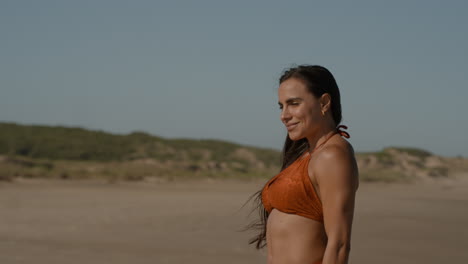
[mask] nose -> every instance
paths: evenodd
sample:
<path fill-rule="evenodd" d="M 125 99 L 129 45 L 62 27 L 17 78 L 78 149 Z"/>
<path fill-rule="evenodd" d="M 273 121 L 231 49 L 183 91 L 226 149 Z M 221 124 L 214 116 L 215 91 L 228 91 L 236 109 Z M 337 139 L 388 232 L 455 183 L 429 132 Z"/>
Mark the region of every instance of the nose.
<path fill-rule="evenodd" d="M 291 116 L 289 112 L 287 107 L 284 107 L 281 112 L 280 118 L 283 123 L 287 123 L 287 121 L 291 119 Z"/>

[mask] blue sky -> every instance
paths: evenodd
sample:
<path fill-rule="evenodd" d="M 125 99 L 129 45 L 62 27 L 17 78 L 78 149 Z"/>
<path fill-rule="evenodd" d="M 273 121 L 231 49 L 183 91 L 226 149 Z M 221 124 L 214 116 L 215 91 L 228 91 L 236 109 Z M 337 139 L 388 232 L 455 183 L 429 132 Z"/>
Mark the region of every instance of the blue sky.
<path fill-rule="evenodd" d="M 277 103 L 277 80 L 284 69 L 297 64 L 316 64 L 325 66 L 335 75 L 342 94 L 343 123 L 349 126 L 350 141 L 357 151 L 372 151 L 395 145 L 416 147 L 447 156 L 468 155 L 468 108 L 465 103 L 468 98 L 468 5 L 466 1 L 355 1 L 344 3 L 315 3 L 311 1 L 43 1 L 0 1 L 0 120 L 28 124 L 77 126 L 117 133 L 128 133 L 136 130 L 170 138 L 215 138 L 251 145 L 281 149 L 286 132 L 280 121 Z"/>

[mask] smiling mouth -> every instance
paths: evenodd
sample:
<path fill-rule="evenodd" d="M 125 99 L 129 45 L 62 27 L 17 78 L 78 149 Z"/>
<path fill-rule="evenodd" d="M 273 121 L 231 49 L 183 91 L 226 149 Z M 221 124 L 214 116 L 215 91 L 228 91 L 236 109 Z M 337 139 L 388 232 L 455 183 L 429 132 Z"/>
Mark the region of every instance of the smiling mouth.
<path fill-rule="evenodd" d="M 288 125 L 286 127 L 288 131 L 290 131 L 294 129 L 298 124 L 299 123 L 296 123 Z"/>

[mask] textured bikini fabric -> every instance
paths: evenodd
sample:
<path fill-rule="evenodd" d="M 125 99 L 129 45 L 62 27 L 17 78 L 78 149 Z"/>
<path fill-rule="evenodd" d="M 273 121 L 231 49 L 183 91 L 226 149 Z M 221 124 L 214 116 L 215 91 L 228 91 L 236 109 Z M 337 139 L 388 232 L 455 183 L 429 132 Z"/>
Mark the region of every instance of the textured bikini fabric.
<path fill-rule="evenodd" d="M 323 223 L 323 216 L 322 205 L 317 195 L 308 175 L 308 165 L 310 158 L 308 151 L 305 155 L 298 159 L 284 170 L 267 182 L 262 192 L 262 201 L 265 208 L 269 214 L 274 208 L 285 213 L 300 215 Z"/>
<path fill-rule="evenodd" d="M 262 204 L 269 214 L 274 208 L 285 213 L 294 214 L 318 221 L 323 223 L 323 210 L 321 202 L 308 175 L 308 166 L 310 159 L 310 155 L 308 151 L 306 154 L 296 160 L 292 164 L 268 181 L 265 185 L 262 191 Z M 339 126 L 336 132 L 345 137 L 350 138 L 347 132 L 340 130 L 341 127 L 348 128 L 344 126 Z M 322 146 L 331 136 L 321 144 Z"/>

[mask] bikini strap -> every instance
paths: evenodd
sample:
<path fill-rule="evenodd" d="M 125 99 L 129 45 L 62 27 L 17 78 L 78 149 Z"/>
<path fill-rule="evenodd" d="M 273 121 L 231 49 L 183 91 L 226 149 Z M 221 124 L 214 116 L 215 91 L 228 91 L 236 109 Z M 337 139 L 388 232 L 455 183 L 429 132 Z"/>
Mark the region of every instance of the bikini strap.
<path fill-rule="evenodd" d="M 319 145 L 315 146 L 315 147 L 312 151 L 308 152 L 310 151 L 306 151 L 310 154 L 314 153 L 314 152 L 325 144 L 331 137 L 337 133 L 339 132 L 334 132 L 336 133 L 331 134 Z"/>
<path fill-rule="evenodd" d="M 340 125 L 336 128 L 338 133 L 342 136 L 346 138 L 350 138 L 350 136 L 348 132 L 341 130 L 341 128 L 346 129 L 347 129 L 349 128 L 345 125 Z"/>
<path fill-rule="evenodd" d="M 327 138 L 326 138 L 324 142 L 323 142 L 319 145 L 315 147 L 312 151 L 305 151 L 307 152 L 304 156 L 310 155 L 316 151 L 314 150 L 316 150 L 322 146 L 334 135 L 338 133 L 339 134 L 344 137 L 349 138 L 350 138 L 350 136 L 348 132 L 341 130 L 341 128 L 346 129 L 348 129 L 349 128 L 345 125 L 341 125 L 336 128 L 337 130 L 336 132 L 332 134 Z"/>

